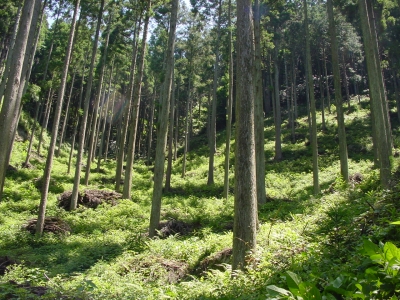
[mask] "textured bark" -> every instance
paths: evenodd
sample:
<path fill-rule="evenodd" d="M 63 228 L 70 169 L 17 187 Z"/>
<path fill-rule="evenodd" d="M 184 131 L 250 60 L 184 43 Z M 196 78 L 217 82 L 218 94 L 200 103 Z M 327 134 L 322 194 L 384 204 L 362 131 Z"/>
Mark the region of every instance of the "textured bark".
<path fill-rule="evenodd" d="M 104 108 L 103 118 L 102 127 L 100 131 L 101 139 L 100 145 L 99 148 L 97 166 L 97 172 L 101 171 L 100 170 L 101 160 L 103 156 L 103 149 L 106 133 L 105 129 L 106 129 L 107 118 L 109 109 L 109 105 L 111 101 L 111 85 L 113 77 L 114 62 L 114 58 L 113 61 L 111 65 L 110 76 L 109 74 L 108 90 L 107 94 L 108 100 L 107 98 L 107 103 Z"/>
<path fill-rule="evenodd" d="M 154 182 L 151 212 L 149 230 L 149 236 L 153 238 L 156 233 L 156 230 L 159 224 L 161 209 L 162 187 L 164 171 L 165 150 L 166 146 L 168 130 L 168 118 L 170 106 L 170 101 L 173 78 L 174 70 L 174 55 L 176 31 L 179 0 L 172 0 L 169 34 L 167 50 L 166 51 L 166 63 L 165 80 L 163 84 L 163 91 L 161 94 L 159 116 L 159 128 L 157 137 L 156 153 L 154 171 Z"/>
<path fill-rule="evenodd" d="M 107 134 L 106 143 L 106 147 L 105 152 L 104 159 L 106 162 L 108 158 L 108 154 L 109 144 L 112 126 L 113 122 L 114 110 L 114 106 L 116 95 L 116 91 L 115 82 L 114 85 L 113 89 L 114 91 L 113 98 L 110 115 L 109 118 Z"/>
<path fill-rule="evenodd" d="M 367 65 L 369 83 L 371 102 L 371 109 L 373 116 L 372 120 L 374 124 L 376 133 L 376 141 L 374 141 L 374 146 L 377 150 L 380 169 L 381 185 L 384 187 L 388 187 L 391 175 L 391 162 L 390 164 L 391 148 L 388 137 L 389 133 L 385 120 L 385 96 L 382 92 L 381 86 L 382 76 L 378 55 L 376 44 L 374 42 L 371 25 L 369 18 L 366 0 L 359 0 L 359 8 L 365 53 Z"/>
<path fill-rule="evenodd" d="M 326 89 L 328 104 L 328 109 L 329 115 L 331 112 L 331 99 L 329 85 L 329 80 L 328 76 L 326 60 L 325 47 L 323 47 L 323 53 L 324 67 L 325 81 Z"/>
<path fill-rule="evenodd" d="M 209 145 L 210 146 L 209 153 L 209 165 L 208 174 L 207 185 L 214 185 L 214 158 L 216 151 L 216 124 L 217 96 L 217 92 L 219 77 L 219 60 L 220 54 L 219 56 L 220 33 L 222 8 L 222 4 L 221 0 L 219 0 L 218 14 L 217 27 L 217 39 L 215 49 L 215 56 L 214 73 L 213 84 L 212 103 L 211 124 L 210 128 Z"/>
<path fill-rule="evenodd" d="M 116 191 L 120 191 L 120 188 L 122 176 L 123 165 L 125 154 L 125 144 L 127 136 L 130 119 L 131 113 L 132 100 L 132 96 L 134 85 L 136 65 L 138 46 L 138 42 L 136 37 L 137 33 L 140 29 L 141 25 L 141 17 L 134 31 L 134 36 L 133 41 L 134 41 L 132 57 L 131 56 L 130 77 L 130 81 L 128 94 L 128 98 L 126 102 L 127 107 L 125 108 L 125 112 L 123 117 L 122 130 L 120 130 L 120 138 L 118 142 L 119 147 L 118 148 L 117 162 L 116 171 L 116 185 L 115 187 Z"/>
<path fill-rule="evenodd" d="M 23 2 L 21 0 L 17 13 L 13 30 L 13 34 L 10 40 L 10 43 L 6 58 L 6 65 L 5 65 L 3 74 L 1 74 L 1 78 L 2 78 L 0 86 L 0 105 L 2 102 L 7 80 L 9 77 L 10 67 L 13 59 L 12 59 L 15 42 L 19 26 L 19 24 L 22 12 L 22 6 Z"/>
<path fill-rule="evenodd" d="M 48 93 L 48 98 L 46 102 L 46 107 L 43 120 L 42 123 L 41 129 L 38 146 L 37 148 L 37 152 L 40 156 L 41 147 L 43 142 L 43 134 L 46 129 L 47 131 L 47 127 L 51 110 L 53 97 L 54 95 L 54 91 L 52 87 L 50 87 L 50 89 Z"/>
<path fill-rule="evenodd" d="M 175 84 L 173 81 L 172 85 L 171 98 L 171 107 L 170 112 L 169 127 L 168 148 L 168 160 L 166 174 L 165 190 L 168 191 L 171 189 L 171 179 L 172 167 L 173 149 L 174 119 L 174 115 L 175 109 L 174 111 L 175 103 Z"/>
<path fill-rule="evenodd" d="M 189 77 L 188 96 L 188 98 L 186 103 L 186 107 L 185 126 L 185 140 L 183 157 L 182 168 L 182 178 L 184 178 L 186 173 L 186 159 L 188 150 L 189 138 L 189 115 L 191 96 L 191 81 Z M 207 122 L 207 126 L 209 126 L 209 122 Z"/>
<path fill-rule="evenodd" d="M 110 16 L 108 21 L 107 32 L 106 40 L 104 44 L 104 50 L 100 67 L 98 87 L 97 88 L 97 95 L 94 106 L 91 131 L 87 158 L 86 165 L 85 179 L 84 184 L 87 186 L 89 183 L 91 164 L 94 158 L 94 154 L 96 146 L 96 139 L 98 135 L 99 127 L 98 121 L 99 117 L 99 107 L 101 99 L 102 93 L 104 76 L 104 72 L 106 65 L 109 40 L 111 29 L 110 30 L 112 20 Z"/>
<path fill-rule="evenodd" d="M 275 42 L 274 57 L 274 84 L 275 106 L 274 110 L 275 132 L 275 155 L 274 159 L 278 161 L 282 159 L 281 136 L 281 110 L 279 90 L 279 63 L 278 59 L 279 47 L 279 42 L 276 38 Z"/>
<path fill-rule="evenodd" d="M 61 147 L 64 141 L 65 134 L 66 130 L 66 127 L 68 120 L 70 108 L 71 95 L 72 95 L 75 78 L 76 73 L 75 70 L 72 77 L 70 89 L 67 102 L 66 105 L 66 110 L 65 115 L 63 120 L 63 124 L 61 130 L 61 135 L 59 139 L 59 143 L 58 148 L 56 153 L 56 157 L 59 157 L 61 151 Z"/>
<path fill-rule="evenodd" d="M 255 45 L 254 80 L 254 96 L 255 138 L 255 147 L 256 169 L 257 202 L 259 207 L 260 206 L 266 203 L 265 169 L 264 136 L 264 121 L 263 106 L 262 83 L 261 58 L 261 41 L 260 34 L 261 36 L 260 21 L 260 5 L 259 0 L 255 0 L 254 9 L 254 39 Z M 286 86 L 287 84 L 287 71 L 286 73 Z"/>
<path fill-rule="evenodd" d="M 337 117 L 338 127 L 339 147 L 339 151 L 341 174 L 344 179 L 347 183 L 349 179 L 348 166 L 348 160 L 347 145 L 345 128 L 343 107 L 342 102 L 341 88 L 340 79 L 339 56 L 338 50 L 339 52 L 336 30 L 334 21 L 333 6 L 332 0 L 328 0 L 327 4 L 329 27 L 329 32 L 331 44 L 332 65 L 333 69 L 334 81 L 335 97 Z M 325 77 L 326 75 L 326 63 L 325 65 Z"/>
<path fill-rule="evenodd" d="M 232 40 L 231 17 L 231 0 L 229 0 L 228 9 L 228 17 L 229 39 L 229 45 L 228 49 L 229 53 L 229 84 L 228 88 L 227 111 L 226 137 L 225 156 L 225 162 L 224 185 L 224 198 L 228 201 L 229 191 L 229 186 L 230 152 L 231 152 L 230 147 L 231 138 L 232 116 L 233 92 L 233 63 Z"/>
<path fill-rule="evenodd" d="M 311 56 L 310 50 L 309 33 L 308 27 L 307 4 L 307 0 L 304 0 L 305 31 L 306 41 L 306 57 L 307 69 L 308 85 L 310 100 L 310 109 L 312 122 L 311 131 L 311 143 L 313 158 L 313 180 L 314 194 L 318 194 L 320 191 L 319 181 L 318 160 L 318 152 L 317 135 L 316 112 L 316 108 L 314 91 L 314 87 L 312 71 Z"/>
<path fill-rule="evenodd" d="M 235 157 L 235 189 L 234 212 L 233 247 L 233 255 L 232 270 L 243 269 L 246 264 L 246 256 L 255 249 L 256 243 L 256 223 L 257 205 L 256 182 L 255 153 L 254 128 L 254 92 L 252 79 L 253 71 L 253 23 L 250 0 L 237 0 L 237 82 L 236 95 L 237 99 L 236 112 L 236 134 Z"/>
<path fill-rule="evenodd" d="M 342 61 L 343 79 L 343 83 L 345 87 L 347 103 L 348 105 L 348 109 L 350 109 L 350 96 L 348 84 L 348 78 L 346 68 L 346 63 L 344 53 L 342 50 Z"/>
<path fill-rule="evenodd" d="M 102 0 L 100 5 L 99 13 L 97 19 L 96 31 L 95 36 L 93 43 L 91 62 L 89 71 L 89 75 L 87 83 L 85 96 L 84 101 L 84 109 L 80 128 L 79 137 L 79 144 L 76 163 L 73 189 L 71 197 L 71 205 L 70 209 L 74 211 L 77 207 L 78 196 L 80 181 L 84 148 L 86 133 L 87 122 L 89 111 L 89 107 L 92 87 L 94 71 L 94 68 L 97 50 L 101 23 L 104 5 L 104 0 Z"/>
<path fill-rule="evenodd" d="M 39 210 L 37 222 L 36 227 L 36 235 L 41 236 L 43 232 L 46 211 L 48 192 L 50 181 L 52 167 L 58 132 L 58 129 L 61 116 L 62 107 L 65 91 L 67 81 L 68 73 L 73 46 L 74 36 L 75 32 L 76 20 L 80 3 L 80 0 L 76 0 L 75 7 L 73 17 L 71 24 L 69 39 L 66 52 L 65 57 L 60 86 L 55 112 L 50 144 L 46 161 L 46 165 L 44 171 L 43 178 L 43 182 L 41 194 L 41 200 L 39 206 Z"/>
<path fill-rule="evenodd" d="M 148 142 L 147 149 L 147 164 L 150 165 L 151 156 L 152 150 L 153 128 L 154 118 L 155 100 L 156 96 L 156 87 L 154 86 L 153 90 L 153 94 L 150 99 L 150 113 L 148 127 L 147 132 L 148 130 L 147 144 Z"/>
<path fill-rule="evenodd" d="M 129 129 L 129 137 L 125 175 L 123 190 L 123 198 L 127 199 L 131 199 L 131 192 L 133 173 L 133 167 L 137 129 L 139 113 L 140 101 L 140 97 L 142 84 L 142 80 L 144 72 L 144 62 L 146 50 L 146 44 L 148 31 L 149 19 L 149 12 L 146 16 L 144 25 L 142 41 L 140 59 L 138 68 L 138 72 L 133 90 L 132 106 L 131 119 Z M 151 1 L 148 1 L 148 12 L 151 8 Z"/>

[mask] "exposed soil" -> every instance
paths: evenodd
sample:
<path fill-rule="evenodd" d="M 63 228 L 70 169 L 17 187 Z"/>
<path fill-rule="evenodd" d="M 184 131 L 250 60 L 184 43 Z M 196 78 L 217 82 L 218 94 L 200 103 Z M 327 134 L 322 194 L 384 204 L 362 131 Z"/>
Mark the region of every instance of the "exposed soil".
<path fill-rule="evenodd" d="M 4 275 L 7 268 L 7 267 L 16 263 L 17 262 L 13 260 L 7 256 L 3 257 L 0 257 L 0 276 Z"/>
<path fill-rule="evenodd" d="M 46 232 L 50 232 L 58 234 L 65 234 L 71 232 L 71 229 L 67 223 L 61 219 L 57 217 L 46 217 L 43 231 Z M 30 233 L 35 234 L 36 229 L 37 219 L 36 218 L 28 221 L 29 222 L 25 225 L 25 229 L 29 231 Z"/>
<path fill-rule="evenodd" d="M 82 193 L 79 193 L 78 198 L 78 202 L 77 206 L 79 207 L 81 205 L 86 207 L 95 209 L 104 202 L 108 203 L 114 206 L 117 204 L 117 200 L 122 198 L 122 194 L 113 191 L 101 190 L 86 190 Z M 70 190 L 61 194 L 58 198 L 58 206 L 68 211 L 70 210 L 70 206 L 72 193 Z"/>
<path fill-rule="evenodd" d="M 200 274 L 206 272 L 207 270 L 214 269 L 218 269 L 224 271 L 225 267 L 221 264 L 231 264 L 232 248 L 227 248 L 203 259 L 198 265 L 195 269 L 194 271 L 196 274 Z"/>

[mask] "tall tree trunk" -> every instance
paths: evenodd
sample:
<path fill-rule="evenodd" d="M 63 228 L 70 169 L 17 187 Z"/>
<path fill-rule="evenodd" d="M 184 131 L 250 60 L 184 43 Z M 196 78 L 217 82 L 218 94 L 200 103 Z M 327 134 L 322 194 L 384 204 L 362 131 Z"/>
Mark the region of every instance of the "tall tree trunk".
<path fill-rule="evenodd" d="M 165 152 L 168 130 L 168 118 L 170 106 L 170 101 L 174 70 L 174 55 L 176 31 L 179 0 L 172 0 L 169 34 L 167 50 L 166 51 L 166 63 L 165 80 L 163 84 L 163 91 L 160 98 L 159 123 L 160 124 L 157 136 L 156 154 L 154 170 L 154 183 L 153 192 L 151 213 L 150 217 L 149 234 L 150 237 L 154 237 L 159 224 L 161 209 L 162 187 L 164 171 Z"/>
<path fill-rule="evenodd" d="M 128 94 L 128 98 L 125 102 L 127 106 L 123 117 L 122 130 L 118 131 L 121 133 L 119 141 L 117 144 L 119 145 L 118 150 L 116 172 L 116 185 L 115 187 L 116 191 L 120 191 L 120 187 L 122 178 L 123 165 L 125 154 L 125 144 L 127 136 L 131 115 L 132 98 L 134 86 L 136 66 L 137 54 L 139 44 L 137 40 L 137 35 L 140 30 L 141 26 L 141 16 L 134 31 L 134 35 L 133 40 L 134 42 L 132 55 L 131 60 L 130 73 L 130 80 Z"/>
<path fill-rule="evenodd" d="M 53 162 L 54 154 L 58 132 L 59 123 L 61 115 L 63 100 L 67 81 L 68 73 L 73 46 L 74 37 L 75 31 L 76 20 L 80 3 L 80 0 L 76 0 L 74 13 L 73 18 L 71 24 L 70 32 L 67 49 L 65 57 L 64 64 L 58 97 L 56 106 L 50 145 L 48 152 L 45 169 L 44 168 L 43 182 L 41 194 L 41 199 L 40 203 L 39 208 L 38 218 L 36 226 L 36 235 L 41 236 L 43 232 L 45 217 L 47 202 L 48 192 L 50 181 L 51 173 Z"/>
<path fill-rule="evenodd" d="M 308 27 L 307 4 L 307 0 L 304 0 L 304 11 L 305 25 L 306 47 L 306 58 L 307 68 L 308 86 L 310 98 L 310 106 L 312 122 L 312 127 L 311 144 L 313 156 L 313 178 L 314 194 L 318 194 L 320 191 L 319 181 L 318 160 L 317 130 L 316 117 L 316 108 L 314 90 L 314 85 L 312 71 L 311 55 L 310 51 L 309 32 Z"/>
<path fill-rule="evenodd" d="M 231 153 L 230 146 L 231 138 L 232 116 L 233 92 L 233 62 L 232 39 L 231 16 L 231 0 L 229 0 L 228 9 L 228 17 L 229 39 L 229 44 L 228 48 L 229 54 L 229 84 L 228 88 L 227 111 L 226 137 L 225 156 L 225 163 L 224 186 L 224 198 L 228 201 L 229 191 L 229 181 L 230 151 Z"/>
<path fill-rule="evenodd" d="M 275 157 L 274 159 L 278 161 L 282 159 L 281 138 L 281 113 L 279 83 L 279 63 L 278 59 L 279 49 L 279 40 L 277 39 L 275 40 L 274 59 L 274 77 L 275 75 L 274 83 L 275 105 L 274 115 L 275 125 Z"/>
<path fill-rule="evenodd" d="M 326 60 L 325 48 L 323 45 L 323 53 L 324 67 L 325 79 L 326 89 L 328 104 L 328 111 L 330 115 L 331 113 L 331 99 L 329 85 L 329 80 L 328 76 Z"/>
<path fill-rule="evenodd" d="M 174 124 L 174 117 L 175 95 L 175 84 L 173 81 L 172 85 L 171 98 L 171 105 L 170 114 L 169 127 L 168 148 L 168 159 L 166 175 L 165 190 L 168 191 L 171 189 L 171 177 L 172 169 L 173 147 L 173 138 L 174 130 L 173 132 Z"/>
<path fill-rule="evenodd" d="M 101 140 L 99 148 L 98 158 L 97 167 L 97 172 L 100 172 L 100 168 L 101 160 L 103 156 L 103 148 L 106 132 L 105 132 L 109 107 L 109 105 L 111 101 L 111 85 L 113 77 L 114 59 L 113 59 L 110 72 L 108 86 L 107 99 L 107 103 L 105 106 L 103 117 L 102 129 L 100 130 Z"/>
<path fill-rule="evenodd" d="M 90 136 L 88 152 L 86 164 L 85 180 L 84 183 L 87 186 L 89 183 L 91 164 L 94 158 L 94 154 L 97 142 L 95 142 L 99 132 L 98 133 L 99 126 L 98 122 L 99 112 L 99 107 L 101 99 L 103 86 L 104 74 L 105 67 L 106 67 L 109 39 L 111 31 L 111 26 L 112 20 L 111 16 L 109 17 L 106 40 L 104 44 L 104 50 L 101 65 L 100 64 L 99 81 L 97 91 L 97 96 L 95 101 L 93 113 L 91 134 Z"/>
<path fill-rule="evenodd" d="M 37 151 L 38 155 L 40 155 L 41 147 L 41 146 L 43 142 L 43 135 L 45 130 L 46 132 L 52 106 L 54 91 L 52 87 L 51 87 L 49 91 L 48 100 L 47 98 L 46 108 L 43 121 L 40 135 L 39 140 Z"/>
<path fill-rule="evenodd" d="M 154 86 L 153 89 L 153 94 L 150 98 L 150 113 L 148 127 L 147 132 L 148 130 L 147 144 L 148 142 L 147 149 L 147 164 L 150 165 L 151 156 L 152 150 L 153 128 L 154 118 L 154 114 L 156 95 L 156 86 Z"/>
<path fill-rule="evenodd" d="M 105 161 L 107 161 L 108 157 L 108 151 L 110 143 L 110 138 L 113 121 L 114 111 L 114 106 L 116 95 L 116 89 L 115 84 L 114 82 L 113 93 L 113 99 L 112 103 L 111 112 L 109 116 L 109 123 L 107 132 L 106 145 L 104 160 Z"/>
<path fill-rule="evenodd" d="M 99 12 L 97 19 L 96 31 L 94 40 L 93 44 L 91 62 L 89 71 L 89 75 L 87 83 L 85 96 L 84 103 L 84 109 L 80 128 L 79 137 L 79 144 L 77 156 L 75 172 L 73 189 L 71 199 L 70 209 L 74 211 L 77 207 L 78 196 L 83 156 L 85 139 L 90 100 L 92 88 L 93 79 L 95 62 L 98 44 L 99 35 L 105 0 L 101 0 Z"/>
<path fill-rule="evenodd" d="M 391 162 L 390 164 L 391 148 L 388 136 L 390 134 L 386 125 L 385 118 L 385 96 L 382 92 L 380 85 L 380 81 L 382 81 L 382 76 L 380 64 L 376 64 L 379 60 L 378 55 L 377 48 L 374 42 L 372 31 L 373 29 L 369 19 L 369 15 L 366 0 L 359 0 L 359 8 L 365 51 L 367 66 L 371 100 L 371 108 L 375 130 L 379 134 L 375 134 L 377 139 L 374 145 L 378 150 L 380 170 L 381 183 L 383 187 L 388 187 L 391 175 Z"/>
<path fill-rule="evenodd" d="M 188 98 L 186 104 L 186 108 L 185 127 L 185 138 L 184 151 L 182 169 L 182 178 L 184 178 L 186 173 L 186 160 L 188 148 L 189 138 L 189 115 L 191 96 L 191 79 L 189 78 L 188 94 Z M 206 126 L 209 126 L 209 121 L 207 123 L 208 125 Z"/>
<path fill-rule="evenodd" d="M 137 130 L 139 109 L 140 103 L 140 97 L 142 84 L 142 80 L 144 72 L 144 62 L 146 50 L 147 39 L 149 19 L 149 14 L 147 12 L 145 19 L 141 49 L 141 53 L 140 58 L 138 72 L 133 90 L 132 109 L 131 116 L 131 120 L 129 130 L 130 132 L 129 137 L 127 157 L 123 190 L 123 198 L 127 199 L 131 199 L 131 192 L 133 172 L 133 165 L 135 150 L 135 146 Z M 149 0 L 147 8 L 149 13 L 151 8 L 151 1 Z"/>
<path fill-rule="evenodd" d="M 59 139 L 59 143 L 58 148 L 56 153 L 56 157 L 59 157 L 61 151 L 61 147 L 64 141 L 65 133 L 69 115 L 70 107 L 71 95 L 72 95 L 75 78 L 76 73 L 75 70 L 72 77 L 70 89 L 66 105 L 66 110 L 64 118 L 63 123 L 61 130 L 61 135 Z"/>
<path fill-rule="evenodd" d="M 219 55 L 220 33 L 222 8 L 222 4 L 221 0 L 219 0 L 218 14 L 217 27 L 217 38 L 215 52 L 216 58 L 215 56 L 214 72 L 212 100 L 212 109 L 211 120 L 210 135 L 209 163 L 208 176 L 207 185 L 214 185 L 214 158 L 216 151 L 216 121 L 217 99 L 217 94 L 219 71 Z"/>
<path fill-rule="evenodd" d="M 254 45 L 255 49 L 254 74 L 254 104 L 255 146 L 256 172 L 256 179 L 257 199 L 258 207 L 266 203 L 265 169 L 264 136 L 264 124 L 263 103 L 262 82 L 261 59 L 261 44 L 260 13 L 260 5 L 259 0 L 255 0 L 254 9 Z M 287 71 L 286 73 L 286 80 L 287 78 Z"/>
<path fill-rule="evenodd" d="M 343 71 L 343 83 L 345 87 L 347 103 L 348 104 L 348 108 L 350 111 L 350 96 L 348 84 L 348 78 L 346 70 L 346 63 L 344 53 L 344 51 L 342 51 L 342 55 Z"/>
<path fill-rule="evenodd" d="M 232 270 L 243 269 L 246 264 L 246 255 L 256 247 L 257 194 L 256 185 L 255 149 L 254 130 L 254 108 L 253 69 L 253 23 L 250 0 L 237 0 L 237 82 L 236 95 L 237 99 L 236 114 L 236 134 L 235 157 L 235 185 L 233 247 Z"/>

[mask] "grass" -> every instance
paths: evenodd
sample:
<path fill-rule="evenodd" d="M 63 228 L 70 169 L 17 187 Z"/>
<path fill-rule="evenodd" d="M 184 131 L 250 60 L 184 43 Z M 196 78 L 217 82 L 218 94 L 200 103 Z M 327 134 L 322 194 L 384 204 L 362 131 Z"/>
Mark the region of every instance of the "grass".
<path fill-rule="evenodd" d="M 142 160 L 135 162 L 131 199 L 120 200 L 117 206 L 102 204 L 96 209 L 80 208 L 70 213 L 57 207 L 57 195 L 72 189 L 73 175 L 66 174 L 68 160 L 67 147 L 63 147 L 60 157 L 55 160 L 49 194 L 47 215 L 60 217 L 71 226 L 71 233 L 66 235 L 47 233 L 39 240 L 23 228 L 29 219 L 37 217 L 40 194 L 38 187 L 45 161 L 42 157 L 34 156 L 31 161 L 33 169 L 24 169 L 19 167 L 25 158 L 28 141 L 15 142 L 11 163 L 17 170 L 8 174 L 4 191 L 4 198 L 0 204 L 0 258 L 6 256 L 18 263 L 9 266 L 5 275 L 0 276 L 0 298 L 15 299 L 34 299 L 38 294 L 34 288 L 43 287 L 46 293 L 40 298 L 47 299 L 238 299 L 264 299 L 272 297 L 266 288 L 269 285 L 285 286 L 284 272 L 291 270 L 306 280 L 314 283 L 321 289 L 341 274 L 356 277 L 364 260 L 359 251 L 364 239 L 371 239 L 374 243 L 390 241 L 398 245 L 400 234 L 398 227 L 389 223 L 400 219 L 398 199 L 398 158 L 393 159 L 393 169 L 396 173 L 392 191 L 382 191 L 379 187 L 379 173 L 374 169 L 367 99 L 363 99 L 361 107 L 354 103 L 345 118 L 348 144 L 350 174 L 359 173 L 364 177 L 361 183 L 353 183 L 347 186 L 340 177 L 334 106 L 331 114 L 326 113 L 327 131 L 318 131 L 321 195 L 313 196 L 311 148 L 304 143 L 308 133 L 306 116 L 300 116 L 296 133 L 303 138 L 292 144 L 289 130 L 283 126 L 283 161 L 274 161 L 274 134 L 273 119 L 265 118 L 266 181 L 268 201 L 259 211 L 259 229 L 257 237 L 257 249 L 250 255 L 251 263 L 247 273 L 240 273 L 232 280 L 229 260 L 220 262 L 220 267 L 200 273 L 195 270 L 202 260 L 230 247 L 232 243 L 233 195 L 227 201 L 223 198 L 224 132 L 218 133 L 218 152 L 215 158 L 215 186 L 207 186 L 208 158 L 202 143 L 194 144 L 187 160 L 187 176 L 181 177 L 182 156 L 173 164 L 172 190 L 163 195 L 162 220 L 179 220 L 195 226 L 189 235 L 173 235 L 166 238 L 149 239 L 145 235 L 149 221 L 152 191 L 152 173 Z M 113 160 L 102 164 L 102 172 L 91 171 L 90 189 L 112 189 L 115 166 Z M 395 144 L 397 140 L 398 122 L 393 121 Z M 233 167 L 230 172 L 230 187 L 234 186 Z"/>

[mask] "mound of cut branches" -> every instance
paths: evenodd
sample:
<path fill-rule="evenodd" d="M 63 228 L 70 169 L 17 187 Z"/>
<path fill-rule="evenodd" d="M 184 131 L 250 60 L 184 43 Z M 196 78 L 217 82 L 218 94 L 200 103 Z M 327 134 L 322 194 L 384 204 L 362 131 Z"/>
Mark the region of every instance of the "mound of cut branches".
<path fill-rule="evenodd" d="M 160 222 L 158 229 L 158 234 L 161 238 L 165 238 L 169 236 L 178 234 L 181 235 L 186 235 L 190 234 L 193 230 L 195 226 L 191 224 L 178 220 L 171 219 L 171 220 Z"/>
<path fill-rule="evenodd" d="M 225 249 L 205 258 L 198 264 L 197 268 L 195 268 L 195 273 L 200 274 L 205 272 L 210 269 L 215 269 L 224 270 L 225 268 L 222 264 L 231 264 L 232 248 L 227 248 Z"/>
<path fill-rule="evenodd" d="M 101 190 L 86 190 L 82 193 L 78 193 L 78 201 L 77 206 L 79 207 L 81 205 L 86 207 L 95 209 L 104 202 L 111 204 L 113 206 L 117 204 L 117 200 L 122 198 L 121 194 L 113 191 Z M 70 206 L 72 193 L 70 190 L 61 194 L 58 198 L 58 206 L 68 211 L 70 210 Z"/>
<path fill-rule="evenodd" d="M 5 274 L 5 272 L 8 266 L 15 264 L 16 264 L 16 262 L 7 256 L 3 256 L 5 257 L 0 257 L 0 276 Z"/>
<path fill-rule="evenodd" d="M 66 234 L 72 231 L 71 230 L 71 229 L 67 223 L 61 219 L 57 217 L 46 217 L 45 220 L 43 232 L 49 232 L 59 234 Z M 35 234 L 36 230 L 37 219 L 36 218 L 28 221 L 29 222 L 25 225 L 25 229 L 29 231 L 30 233 Z"/>

